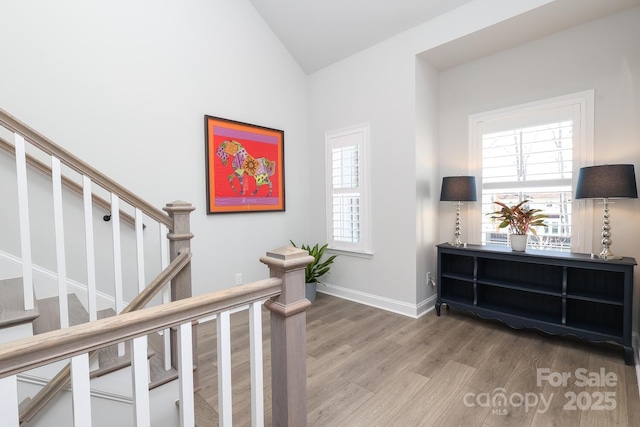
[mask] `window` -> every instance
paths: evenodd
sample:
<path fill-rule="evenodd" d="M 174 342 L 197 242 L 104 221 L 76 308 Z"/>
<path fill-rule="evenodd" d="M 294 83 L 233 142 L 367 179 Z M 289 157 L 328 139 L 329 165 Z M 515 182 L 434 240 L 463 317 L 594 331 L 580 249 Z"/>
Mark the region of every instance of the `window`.
<path fill-rule="evenodd" d="M 500 201 L 512 206 L 524 200 L 530 200 L 529 207 L 543 210 L 550 217 L 545 221 L 549 226 L 537 231 L 537 236 L 532 238 L 530 242 L 541 248 L 569 250 L 571 246 L 571 205 L 573 121 L 567 120 L 543 125 L 482 134 L 482 244 L 506 244 L 507 240 L 506 230 L 498 230 L 486 214 L 496 210 L 495 201 Z"/>
<path fill-rule="evenodd" d="M 507 229 L 497 229 L 497 225 L 490 220 L 487 214 L 498 209 L 494 202 L 498 201 L 512 205 L 527 199 L 529 207 L 540 209 L 550 217 L 546 220 L 547 227 L 537 229 L 538 236 L 529 237 L 529 246 L 538 249 L 549 249 L 579 252 L 589 252 L 590 234 L 586 230 L 590 227 L 583 215 L 578 215 L 572 195 L 573 181 L 580 167 L 589 164 L 592 156 L 591 137 L 592 121 L 588 112 L 592 111 L 593 91 L 493 112 L 476 115 L 470 117 L 472 165 L 480 184 L 481 202 L 477 208 L 477 219 L 474 233 L 478 242 L 485 244 L 507 245 Z"/>
<path fill-rule="evenodd" d="M 362 125 L 352 128 L 326 133 L 325 138 L 326 149 L 327 203 L 327 240 L 331 249 L 335 249 L 355 252 L 370 253 L 370 245 L 368 191 L 368 163 L 367 156 L 369 140 L 369 132 L 368 125 Z"/>

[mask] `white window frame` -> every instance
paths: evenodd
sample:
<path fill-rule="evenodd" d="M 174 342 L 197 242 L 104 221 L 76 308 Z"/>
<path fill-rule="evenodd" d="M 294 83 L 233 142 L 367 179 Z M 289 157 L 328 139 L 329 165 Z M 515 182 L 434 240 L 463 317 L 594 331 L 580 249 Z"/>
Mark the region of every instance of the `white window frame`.
<path fill-rule="evenodd" d="M 471 115 L 469 117 L 469 175 L 476 176 L 478 194 L 482 194 L 482 135 L 497 121 L 508 119 L 515 122 L 522 118 L 526 124 L 527 116 L 544 115 L 547 111 L 557 108 L 573 108 L 574 113 L 574 120 L 580 121 L 574 125 L 573 144 L 573 173 L 572 192 L 574 193 L 579 170 L 582 167 L 593 165 L 594 103 L 594 90 L 585 91 L 520 105 Z M 591 253 L 593 236 L 592 219 L 592 204 L 591 200 L 572 200 L 572 219 L 571 252 L 582 253 Z M 480 203 L 469 203 L 469 242 L 474 243 L 480 243 L 482 214 Z"/>
<path fill-rule="evenodd" d="M 326 233 L 329 250 L 353 255 L 372 256 L 370 186 L 369 163 L 370 137 L 369 124 L 366 123 L 325 133 L 325 174 L 326 180 L 325 184 L 326 194 Z M 358 173 L 360 205 L 360 242 L 356 243 L 333 240 L 333 200 L 334 192 L 332 178 L 332 171 L 333 149 L 342 145 L 347 145 L 344 141 L 352 141 L 348 143 L 352 145 L 354 140 L 358 141 L 359 159 Z"/>

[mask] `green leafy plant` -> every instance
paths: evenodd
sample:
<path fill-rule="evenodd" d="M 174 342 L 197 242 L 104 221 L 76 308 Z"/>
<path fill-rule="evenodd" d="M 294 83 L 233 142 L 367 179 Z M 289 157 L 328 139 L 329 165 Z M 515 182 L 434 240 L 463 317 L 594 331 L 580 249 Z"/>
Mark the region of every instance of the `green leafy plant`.
<path fill-rule="evenodd" d="M 312 283 L 317 282 L 319 278 L 328 273 L 331 267 L 330 267 L 337 255 L 332 255 L 324 261 L 320 262 L 328 246 L 328 243 L 321 247 L 317 244 L 312 248 L 308 245 L 302 244 L 300 248 L 309 252 L 310 256 L 314 257 L 314 261 L 307 265 L 305 272 L 305 279 L 306 283 Z M 296 244 L 290 240 L 292 245 L 297 248 Z"/>
<path fill-rule="evenodd" d="M 509 228 L 509 232 L 513 234 L 525 235 L 529 232 L 535 235 L 538 235 L 534 227 L 540 226 L 545 227 L 548 225 L 543 221 L 550 216 L 542 213 L 542 209 L 533 209 L 526 206 L 529 200 L 525 200 L 515 205 L 509 206 L 499 201 L 493 202 L 502 207 L 499 210 L 486 215 L 491 215 L 491 219 L 500 221 L 497 228 Z"/>

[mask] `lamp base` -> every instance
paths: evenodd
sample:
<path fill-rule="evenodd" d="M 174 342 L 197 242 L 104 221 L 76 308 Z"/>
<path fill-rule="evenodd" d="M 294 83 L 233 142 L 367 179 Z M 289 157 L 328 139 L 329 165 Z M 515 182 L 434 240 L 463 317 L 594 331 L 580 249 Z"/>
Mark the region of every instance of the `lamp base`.
<path fill-rule="evenodd" d="M 455 228 L 454 239 L 450 244 L 453 246 L 459 247 L 463 245 L 463 244 L 460 238 L 461 234 L 460 217 L 461 202 L 459 201 L 457 202 L 456 203 L 456 224 Z"/>
<path fill-rule="evenodd" d="M 603 247 L 601 252 L 597 257 L 603 260 L 618 260 L 623 258 L 615 255 L 611 252 L 610 247 L 612 243 L 611 236 L 610 216 L 609 211 L 609 206 L 608 198 L 604 198 L 603 205 L 603 215 L 602 238 L 602 243 Z"/>
<path fill-rule="evenodd" d="M 604 247 L 603 249 L 596 257 L 603 260 L 619 260 L 623 258 L 622 256 L 618 256 L 613 254 L 610 250 L 609 247 Z"/>

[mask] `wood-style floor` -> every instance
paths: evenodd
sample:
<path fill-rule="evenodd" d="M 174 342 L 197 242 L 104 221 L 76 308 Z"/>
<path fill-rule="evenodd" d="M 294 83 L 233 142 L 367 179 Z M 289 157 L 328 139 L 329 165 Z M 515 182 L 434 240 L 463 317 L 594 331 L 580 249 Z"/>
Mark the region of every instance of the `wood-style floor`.
<path fill-rule="evenodd" d="M 484 427 L 513 426 L 640 426 L 640 403 L 635 368 L 624 364 L 622 349 L 616 346 L 591 344 L 569 337 L 555 337 L 531 330 L 514 330 L 498 322 L 485 320 L 453 310 L 443 310 L 440 318 L 433 311 L 417 320 L 326 295 L 320 294 L 307 313 L 307 393 L 309 426 L 480 426 Z M 250 425 L 248 312 L 232 314 L 233 426 Z M 201 390 L 196 394 L 198 426 L 217 425 L 217 390 L 215 360 L 216 347 L 215 322 L 207 322 L 198 327 L 199 366 Z M 265 369 L 265 425 L 271 425 L 270 364 L 268 313 L 263 310 Z"/>

